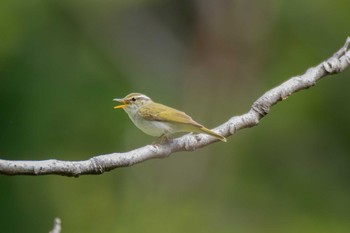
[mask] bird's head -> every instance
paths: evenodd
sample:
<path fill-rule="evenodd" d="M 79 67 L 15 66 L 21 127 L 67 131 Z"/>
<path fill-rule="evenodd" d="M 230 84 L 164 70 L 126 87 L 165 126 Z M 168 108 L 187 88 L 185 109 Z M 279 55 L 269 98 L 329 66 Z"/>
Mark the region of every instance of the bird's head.
<path fill-rule="evenodd" d="M 138 108 L 148 103 L 152 102 L 151 98 L 143 94 L 139 93 L 131 93 L 121 99 L 117 98 L 113 99 L 113 101 L 116 101 L 122 103 L 121 105 L 118 105 L 114 107 L 116 109 L 121 108 L 125 110 L 127 112 L 134 112 L 138 110 Z"/>

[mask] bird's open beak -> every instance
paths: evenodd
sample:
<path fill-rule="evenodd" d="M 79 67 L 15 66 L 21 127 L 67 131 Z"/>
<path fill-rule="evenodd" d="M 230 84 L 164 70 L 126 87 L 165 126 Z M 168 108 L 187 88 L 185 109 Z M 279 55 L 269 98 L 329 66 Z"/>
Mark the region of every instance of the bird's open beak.
<path fill-rule="evenodd" d="M 122 103 L 122 105 L 118 105 L 114 107 L 116 109 L 121 108 L 125 108 L 127 105 L 123 99 L 119 99 L 117 98 L 112 100 L 115 101 Z"/>

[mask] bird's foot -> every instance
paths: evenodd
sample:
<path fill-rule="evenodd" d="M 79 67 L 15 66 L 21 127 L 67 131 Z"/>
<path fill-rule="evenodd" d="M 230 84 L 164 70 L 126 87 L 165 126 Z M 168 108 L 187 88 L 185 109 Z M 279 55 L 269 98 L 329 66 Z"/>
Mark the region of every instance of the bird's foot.
<path fill-rule="evenodd" d="M 162 135 L 153 142 L 152 145 L 156 145 L 155 146 L 164 144 L 168 143 L 172 141 L 172 137 L 171 136 L 167 134 L 164 134 Z"/>

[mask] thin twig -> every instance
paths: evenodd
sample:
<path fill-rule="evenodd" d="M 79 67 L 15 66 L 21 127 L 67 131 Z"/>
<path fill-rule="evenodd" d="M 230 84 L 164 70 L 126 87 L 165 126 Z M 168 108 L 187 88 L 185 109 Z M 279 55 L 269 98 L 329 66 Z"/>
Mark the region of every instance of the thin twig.
<path fill-rule="evenodd" d="M 61 220 L 59 218 L 55 218 L 54 221 L 54 225 L 53 229 L 48 233 L 60 233 L 61 231 Z"/>
<path fill-rule="evenodd" d="M 55 174 L 65 176 L 72 176 L 76 177 L 87 174 L 100 174 L 121 167 L 126 167 L 152 159 L 157 158 L 164 158 L 175 152 L 182 151 L 192 151 L 218 141 L 218 140 L 207 135 L 201 134 L 196 135 L 188 134 L 161 145 L 148 145 L 128 152 L 120 153 L 114 153 L 96 156 L 84 161 L 64 161 L 55 159 L 38 161 L 20 161 L 0 160 L 0 173 L 7 175 L 42 175 Z M 293 77 L 276 87 L 268 91 L 257 100 L 253 104 L 249 112 L 242 115 L 233 117 L 214 130 L 227 138 L 242 129 L 252 127 L 257 125 L 262 117 L 266 116 L 272 106 L 280 101 L 285 99 L 295 92 L 314 86 L 318 80 L 328 75 L 341 72 L 349 66 L 350 62 L 350 52 L 348 48 L 350 41 L 348 37 L 343 47 L 327 60 L 314 67 L 307 70 L 304 74 Z"/>

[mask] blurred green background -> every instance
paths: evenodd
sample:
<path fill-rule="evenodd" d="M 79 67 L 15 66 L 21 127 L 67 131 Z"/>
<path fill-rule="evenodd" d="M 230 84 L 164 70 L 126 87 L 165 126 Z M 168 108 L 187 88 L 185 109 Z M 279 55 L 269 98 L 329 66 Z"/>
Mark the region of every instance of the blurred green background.
<path fill-rule="evenodd" d="M 112 99 L 133 92 L 143 92 L 155 100 L 183 110 L 208 127 L 214 127 L 234 116 L 248 111 L 253 101 L 269 89 L 319 63 L 340 48 L 349 34 L 349 0 L 318 1 L 314 0 L 279 1 L 177 0 L 135 0 L 131 1 L 91 0 L 86 1 L 2 0 L 0 6 L 0 158 L 12 160 L 38 160 L 54 158 L 64 160 L 84 160 L 99 154 L 128 151 L 152 142 L 155 138 L 145 135 L 134 126 L 123 111 L 114 110 Z M 35 177 L 25 176 L 8 177 L 0 175 L 0 232 L 48 232 L 56 215 L 63 220 L 63 232 L 85 233 L 136 232 L 202 232 L 267 232 L 348 232 L 350 228 L 350 109 L 349 100 L 350 70 L 321 81 L 313 88 L 293 95 L 287 100 L 273 107 L 270 113 L 257 127 L 242 131 L 230 138 L 228 143 L 218 143 L 194 152 L 175 154 L 166 159 L 149 161 L 132 167 L 119 169 L 102 175 L 71 178 L 56 176 Z"/>

